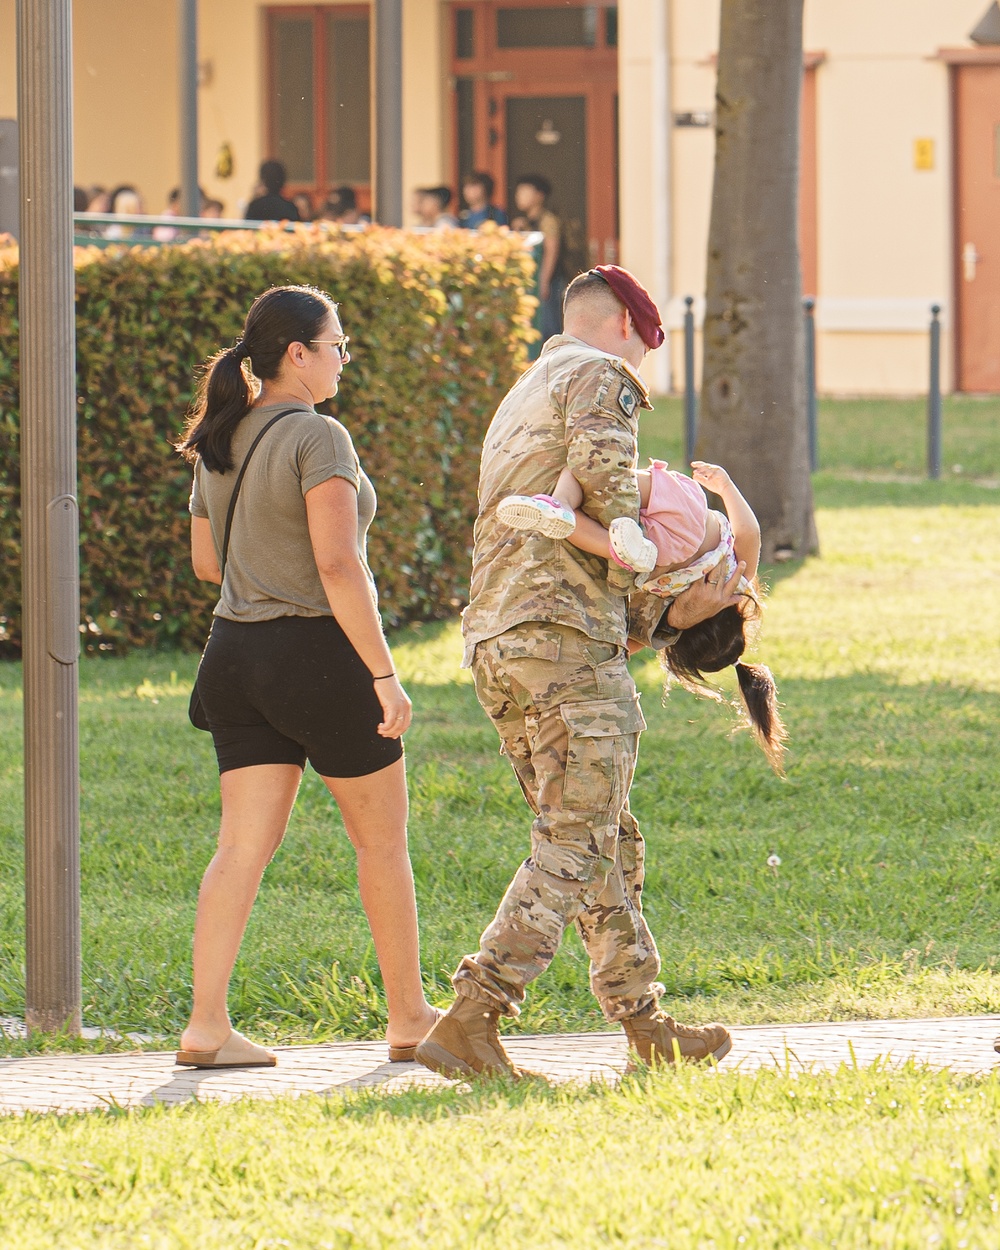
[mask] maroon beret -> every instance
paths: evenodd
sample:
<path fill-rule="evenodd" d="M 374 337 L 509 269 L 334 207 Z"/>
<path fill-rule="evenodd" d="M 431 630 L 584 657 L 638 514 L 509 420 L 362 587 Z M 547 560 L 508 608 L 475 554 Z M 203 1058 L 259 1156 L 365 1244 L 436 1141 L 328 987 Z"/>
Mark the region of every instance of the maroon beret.
<path fill-rule="evenodd" d="M 647 291 L 629 271 L 614 265 L 600 265 L 590 271 L 600 275 L 608 284 L 630 313 L 639 335 L 650 350 L 657 348 L 665 341 L 659 310 Z"/>

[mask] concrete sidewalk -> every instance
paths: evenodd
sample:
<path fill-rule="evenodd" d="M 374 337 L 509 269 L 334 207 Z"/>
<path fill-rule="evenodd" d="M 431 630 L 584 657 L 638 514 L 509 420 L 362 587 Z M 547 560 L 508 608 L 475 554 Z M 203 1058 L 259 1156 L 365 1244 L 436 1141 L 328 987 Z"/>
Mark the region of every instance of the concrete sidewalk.
<path fill-rule="evenodd" d="M 239 1098 L 338 1092 L 368 1086 L 392 1089 L 413 1083 L 444 1084 L 444 1079 L 415 1064 L 389 1064 L 384 1042 L 347 1042 L 278 1048 L 279 1062 L 276 1068 L 212 1071 L 177 1068 L 170 1053 L 47 1056 L 0 1059 L 0 1114 L 86 1111 L 114 1106 L 127 1107 L 181 1103 L 189 1099 L 228 1101 Z M 789 1066 L 793 1070 L 829 1070 L 843 1063 L 867 1065 L 877 1060 L 898 1064 L 910 1059 L 961 1073 L 987 1073 L 1000 1064 L 992 1045 L 1000 1029 L 1000 1015 L 941 1019 L 849 1022 L 733 1028 L 733 1049 L 720 1065 L 723 1070 Z M 616 1079 L 626 1064 L 626 1047 L 622 1031 L 507 1038 L 505 1044 L 515 1062 L 558 1083 Z"/>

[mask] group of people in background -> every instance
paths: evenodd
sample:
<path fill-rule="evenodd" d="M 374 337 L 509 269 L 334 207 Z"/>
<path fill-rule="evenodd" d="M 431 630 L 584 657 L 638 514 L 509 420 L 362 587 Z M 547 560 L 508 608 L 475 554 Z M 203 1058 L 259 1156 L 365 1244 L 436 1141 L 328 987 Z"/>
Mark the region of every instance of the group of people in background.
<path fill-rule="evenodd" d="M 433 229 L 465 228 L 478 229 L 488 221 L 502 227 L 510 224 L 508 213 L 493 202 L 496 183 L 489 173 L 474 170 L 463 179 L 462 192 L 465 207 L 458 210 L 457 214 L 450 211 L 454 196 L 450 188 L 444 185 L 417 188 L 413 194 L 411 209 L 417 225 Z"/>
<path fill-rule="evenodd" d="M 146 215 L 145 203 L 138 189 L 133 184 L 122 184 L 110 190 L 101 186 L 74 187 L 74 213 L 91 213 L 117 216 L 123 220 L 92 226 L 88 223 L 77 223 L 77 233 L 98 235 L 107 239 L 152 238 L 159 242 L 169 242 L 180 236 L 180 232 L 172 227 L 160 225 L 150 228 L 131 222 L 129 218 Z M 209 197 L 205 191 L 199 188 L 199 217 L 216 219 L 223 218 L 225 206 L 222 201 Z M 181 216 L 181 189 L 177 186 L 169 192 L 166 203 L 159 216 Z"/>
<path fill-rule="evenodd" d="M 542 234 L 542 247 L 538 270 L 539 326 L 542 342 L 561 332 L 563 298 L 569 281 L 586 267 L 586 257 L 577 256 L 571 245 L 569 226 L 550 206 L 552 184 L 544 175 L 531 173 L 520 176 L 515 183 L 510 214 L 494 202 L 495 182 L 491 175 L 482 171 L 472 171 L 462 181 L 463 206 L 456 214 L 451 211 L 453 196 L 451 189 L 445 185 L 417 188 L 412 196 L 411 211 L 418 226 L 434 230 L 462 228 L 476 230 L 490 222 L 520 231 L 536 231 Z"/>
<path fill-rule="evenodd" d="M 415 226 L 431 230 L 458 229 L 479 230 L 488 223 L 521 231 L 538 231 L 542 236 L 537 288 L 541 342 L 560 332 L 562 325 L 562 302 L 568 281 L 586 266 L 586 258 L 574 256 L 569 226 L 549 205 L 553 187 L 545 175 L 530 173 L 517 178 L 509 211 L 495 204 L 495 179 L 486 171 L 472 171 L 462 179 L 460 200 L 456 205 L 453 191 L 445 185 L 419 187 L 412 193 L 411 210 Z M 348 226 L 364 226 L 372 220 L 361 208 L 355 188 L 345 184 L 331 189 L 318 208 L 308 191 L 289 192 L 286 166 L 276 158 L 263 161 L 250 202 L 236 206 L 235 218 L 250 221 L 326 222 Z M 185 230 L 161 222 L 148 228 L 128 219 L 146 214 L 141 193 L 130 183 L 110 189 L 99 186 L 74 189 L 74 211 L 114 215 L 123 219 L 100 224 L 78 223 L 78 233 L 98 235 L 107 239 L 148 239 L 167 243 L 185 237 Z M 225 205 L 199 188 L 199 217 L 219 219 L 225 216 Z M 173 188 L 159 217 L 182 217 L 182 189 Z"/>
<path fill-rule="evenodd" d="M 362 225 L 370 223 L 371 217 L 360 211 L 355 190 L 350 185 L 342 185 L 331 189 L 318 209 L 309 193 L 302 191 L 286 194 L 287 174 L 285 166 L 279 160 L 269 159 L 262 163 L 259 173 L 259 181 L 252 198 L 241 215 L 247 221 L 281 221 L 300 222 L 323 221 L 344 225 Z"/>
<path fill-rule="evenodd" d="M 512 213 L 494 203 L 495 180 L 489 173 L 475 170 L 464 177 L 461 189 L 461 205 L 452 210 L 455 195 L 446 185 L 419 187 L 413 192 L 411 210 L 416 226 L 438 229 L 457 228 L 478 229 L 488 222 L 521 230 L 541 230 L 546 239 L 546 254 L 557 252 L 560 236 L 560 219 L 547 205 L 553 189 L 548 179 L 538 174 L 525 174 L 515 183 Z M 235 218 L 250 221 L 330 222 L 352 225 L 370 224 L 372 218 L 359 207 L 356 190 L 347 184 L 331 188 L 318 208 L 311 194 L 305 191 L 287 192 L 287 169 L 280 160 L 268 159 L 260 165 L 259 178 L 248 203 L 237 205 Z M 126 182 L 110 189 L 100 185 L 74 188 L 74 212 L 124 216 L 147 215 L 143 197 L 135 185 Z M 225 214 L 225 204 L 199 188 L 199 217 L 222 218 Z M 177 186 L 170 191 L 160 216 L 181 216 L 182 190 Z M 126 237 L 125 233 L 111 233 L 111 224 L 106 237 Z"/>

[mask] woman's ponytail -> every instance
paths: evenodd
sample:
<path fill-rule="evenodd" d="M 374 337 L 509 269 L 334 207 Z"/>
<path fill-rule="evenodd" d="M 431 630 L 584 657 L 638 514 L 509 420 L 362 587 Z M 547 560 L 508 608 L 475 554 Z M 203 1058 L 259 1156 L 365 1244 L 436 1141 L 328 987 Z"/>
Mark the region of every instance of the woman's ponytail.
<path fill-rule="evenodd" d="M 255 397 L 242 363 L 248 354 L 241 339 L 237 344 L 215 355 L 210 361 L 199 385 L 198 392 L 182 439 L 177 448 L 190 462 L 200 457 L 206 469 L 213 472 L 225 472 L 233 468 L 231 449 L 233 436 L 238 426 L 249 411 Z"/>
<path fill-rule="evenodd" d="M 769 667 L 758 664 L 746 664 L 741 661 L 735 664 L 741 701 L 747 723 L 772 768 L 779 776 L 783 776 L 783 762 L 787 732 L 780 716 L 775 683 Z"/>

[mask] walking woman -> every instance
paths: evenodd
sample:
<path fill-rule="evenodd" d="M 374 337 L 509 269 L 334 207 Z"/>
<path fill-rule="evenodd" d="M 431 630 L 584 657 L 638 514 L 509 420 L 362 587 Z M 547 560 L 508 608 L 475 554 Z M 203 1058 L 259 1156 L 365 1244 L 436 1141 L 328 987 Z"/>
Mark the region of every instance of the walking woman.
<path fill-rule="evenodd" d="M 359 885 L 387 995 L 390 1059 L 408 1059 L 438 1015 L 424 998 L 420 976 L 416 904 L 406 838 L 407 794 L 401 737 L 411 722 L 411 703 L 398 679 L 378 614 L 375 584 L 366 560 L 366 534 L 376 509 L 376 497 L 343 424 L 316 412 L 314 405 L 335 395 L 349 354 L 337 307 L 327 294 L 309 287 L 289 286 L 270 289 L 253 302 L 240 341 L 211 359 L 178 450 L 193 464 L 191 551 L 195 575 L 222 587 L 196 687 L 219 761 L 222 813 L 218 847 L 201 883 L 194 937 L 194 1001 L 176 1062 L 195 1067 L 271 1066 L 275 1056 L 232 1030 L 227 1009 L 228 984 L 262 874 L 282 841 L 307 759 L 337 802 L 357 857 Z"/>

